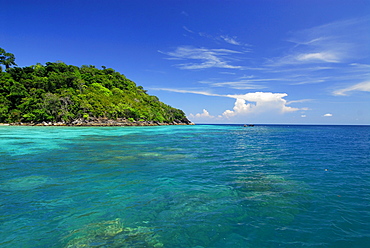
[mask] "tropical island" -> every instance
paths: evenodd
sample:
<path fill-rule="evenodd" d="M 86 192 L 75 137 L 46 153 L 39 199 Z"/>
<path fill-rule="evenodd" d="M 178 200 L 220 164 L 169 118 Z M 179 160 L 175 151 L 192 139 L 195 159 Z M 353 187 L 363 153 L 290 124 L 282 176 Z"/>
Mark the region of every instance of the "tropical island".
<path fill-rule="evenodd" d="M 48 125 L 75 126 L 127 126 L 168 125 L 187 125 L 192 124 L 186 117 L 183 111 L 172 107 L 162 102 L 155 96 L 149 95 L 142 86 L 138 86 L 122 74 L 110 68 L 103 67 L 99 69 L 92 65 L 84 65 L 80 67 L 66 64 L 62 62 L 48 62 L 44 65 L 39 63 L 35 65 L 23 67 L 17 67 L 14 55 L 0 48 L 0 123 L 12 125 L 37 125 L 41 126 Z M 5 71 L 1 66 L 5 66 Z"/>

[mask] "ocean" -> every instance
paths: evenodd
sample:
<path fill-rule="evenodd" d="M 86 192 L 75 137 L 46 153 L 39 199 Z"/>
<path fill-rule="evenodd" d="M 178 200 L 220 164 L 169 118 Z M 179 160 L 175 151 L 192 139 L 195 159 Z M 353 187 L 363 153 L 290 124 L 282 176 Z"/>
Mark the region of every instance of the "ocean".
<path fill-rule="evenodd" d="M 370 126 L 341 126 L 257 125 L 251 128 L 240 125 L 196 125 L 192 126 L 122 127 L 44 127 L 0 126 L 0 248 L 81 247 L 187 247 L 191 248 L 258 247 L 370 247 Z"/>

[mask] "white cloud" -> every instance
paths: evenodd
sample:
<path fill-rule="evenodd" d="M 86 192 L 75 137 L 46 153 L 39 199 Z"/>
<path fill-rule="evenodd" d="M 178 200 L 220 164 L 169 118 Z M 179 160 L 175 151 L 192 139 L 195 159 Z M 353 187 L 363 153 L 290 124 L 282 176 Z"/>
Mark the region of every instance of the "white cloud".
<path fill-rule="evenodd" d="M 308 117 L 305 115 L 301 115 L 302 118 Z"/>
<path fill-rule="evenodd" d="M 170 59 L 175 60 L 194 60 L 199 62 L 180 64 L 176 65 L 181 69 L 187 69 L 191 70 L 196 69 L 217 68 L 238 69 L 242 69 L 242 66 L 236 66 L 228 64 L 227 57 L 233 54 L 239 54 L 242 53 L 234 50 L 224 49 L 217 49 L 197 48 L 186 46 L 179 46 L 175 51 L 171 52 L 160 52 L 167 55 L 171 57 Z"/>
<path fill-rule="evenodd" d="M 200 95 L 211 96 L 224 96 L 222 95 L 216 94 L 205 91 L 191 90 L 178 89 L 166 88 L 149 88 L 152 90 L 167 91 L 171 92 L 184 93 L 196 94 Z"/>
<path fill-rule="evenodd" d="M 205 119 L 212 119 L 215 117 L 211 115 L 210 115 L 208 111 L 205 109 L 204 108 L 202 113 L 198 113 L 194 115 L 192 114 L 189 115 L 189 118 L 194 120 Z"/>
<path fill-rule="evenodd" d="M 246 80 L 242 79 L 242 80 L 235 81 L 221 82 L 201 81 L 199 83 L 207 84 L 213 87 L 227 87 L 233 89 L 244 90 L 257 89 L 261 89 L 266 88 L 266 86 L 255 84 L 255 81 L 264 81 L 262 80 L 257 80 L 259 79 L 253 80 Z"/>
<path fill-rule="evenodd" d="M 223 35 L 217 36 L 204 32 L 197 32 L 197 33 L 185 26 L 183 26 L 183 29 L 192 34 L 197 34 L 201 37 L 203 37 L 211 40 L 216 42 L 223 41 L 229 44 L 237 46 L 245 46 L 243 47 L 252 46 L 246 43 L 243 43 L 237 40 L 237 37 L 235 36 L 230 37 L 229 35 Z"/>
<path fill-rule="evenodd" d="M 313 62 L 318 61 L 335 63 L 339 62 L 339 60 L 337 54 L 329 52 L 320 52 L 316 53 L 312 53 L 300 54 L 295 58 L 299 61 L 305 62 L 306 61 Z"/>
<path fill-rule="evenodd" d="M 272 60 L 270 65 L 275 66 L 280 66 L 292 64 L 326 63 L 342 63 L 351 61 L 353 59 L 364 57 L 370 52 L 368 44 L 370 43 L 370 37 L 368 34 L 368 27 L 369 18 L 352 19 L 334 22 L 327 24 L 295 32 L 289 40 L 296 45 L 284 56 Z"/>
<path fill-rule="evenodd" d="M 326 113 L 328 114 L 325 114 L 322 116 L 326 117 L 330 117 L 334 116 L 330 113 Z"/>
<path fill-rule="evenodd" d="M 223 35 L 219 37 L 224 40 L 226 42 L 233 45 L 241 45 L 241 43 L 236 40 L 236 37 L 230 37 L 226 35 Z"/>
<path fill-rule="evenodd" d="M 350 65 L 355 67 L 364 69 L 369 70 L 370 69 L 370 65 L 366 64 L 355 63 L 351 63 Z"/>
<path fill-rule="evenodd" d="M 287 102 L 287 105 L 294 103 L 300 103 L 312 101 L 312 99 L 303 99 L 299 100 L 295 100 Z M 303 110 L 307 110 L 309 109 L 305 109 Z"/>
<path fill-rule="evenodd" d="M 243 115 L 251 113 L 262 113 L 266 112 L 281 113 L 293 112 L 301 109 L 287 106 L 287 101 L 283 98 L 287 96 L 287 93 L 257 92 L 253 93 L 249 93 L 242 95 L 227 95 L 227 97 L 234 98 L 236 99 L 233 110 L 226 110 L 222 115 L 228 118 L 237 115 Z"/>
<path fill-rule="evenodd" d="M 240 77 L 239 77 L 234 80 L 226 81 L 217 81 L 220 79 L 214 79 L 208 80 L 198 81 L 198 83 L 206 84 L 211 86 L 214 87 L 222 87 L 241 90 L 250 90 L 254 89 L 254 90 L 267 88 L 266 84 L 270 82 L 285 82 L 292 80 L 287 77 L 280 77 L 282 78 L 275 77 L 265 78 L 261 78 L 251 75 L 245 75 Z"/>
<path fill-rule="evenodd" d="M 298 85 L 311 84 L 315 84 L 322 83 L 331 78 L 327 77 L 326 77 L 324 78 L 308 79 L 302 79 L 302 81 L 298 81 L 294 83 L 289 84 L 291 85 Z"/>
<path fill-rule="evenodd" d="M 227 118 L 242 114 L 246 114 L 250 112 L 251 112 L 252 108 L 253 108 L 251 103 L 245 103 L 247 102 L 243 99 L 236 99 L 233 110 L 226 110 L 222 115 Z"/>
<path fill-rule="evenodd" d="M 207 119 L 214 118 L 218 120 L 229 119 L 233 117 L 249 115 L 249 114 L 256 115 L 270 115 L 283 114 L 300 110 L 308 110 L 308 108 L 297 108 L 286 106 L 293 102 L 303 102 L 308 100 L 300 100 L 296 101 L 288 102 L 283 98 L 289 95 L 284 93 L 259 92 L 249 93 L 241 95 L 223 95 L 206 92 L 202 91 L 184 90 L 177 89 L 159 88 L 155 88 L 151 90 L 162 90 L 181 93 L 187 93 L 204 95 L 209 96 L 227 97 L 236 99 L 234 106 L 232 110 L 226 110 L 220 115 L 216 117 L 209 114 L 207 110 L 204 109 L 202 113 L 195 114 L 190 114 L 189 118 Z"/>
<path fill-rule="evenodd" d="M 188 32 L 193 34 L 195 32 L 191 30 L 185 26 L 183 26 L 183 29 Z"/>
<path fill-rule="evenodd" d="M 348 92 L 355 91 L 361 91 L 370 92 L 370 81 L 367 81 L 363 82 L 350 86 L 346 88 L 337 90 L 333 92 L 334 95 L 343 96 L 348 95 Z"/>
<path fill-rule="evenodd" d="M 213 86 L 220 87 L 224 87 L 226 86 L 233 89 L 243 90 L 258 89 L 262 89 L 267 87 L 265 86 L 259 85 L 250 83 L 248 80 L 243 80 L 241 81 L 224 82 L 218 83 L 213 83 Z"/>
<path fill-rule="evenodd" d="M 337 63 L 341 62 L 341 56 L 338 52 L 334 51 L 332 51 L 326 50 L 328 51 L 310 52 L 311 51 L 303 52 L 299 53 L 299 52 L 292 54 L 284 56 L 284 57 L 273 60 L 271 64 L 270 65 L 274 66 L 295 65 L 309 64 L 318 63 Z"/>

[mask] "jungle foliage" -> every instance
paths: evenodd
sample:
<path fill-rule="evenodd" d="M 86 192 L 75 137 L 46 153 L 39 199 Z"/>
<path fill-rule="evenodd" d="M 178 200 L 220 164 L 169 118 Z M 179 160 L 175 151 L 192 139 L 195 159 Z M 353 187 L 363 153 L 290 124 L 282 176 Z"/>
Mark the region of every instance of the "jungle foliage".
<path fill-rule="evenodd" d="M 110 68 L 103 67 L 99 69 L 92 65 L 79 67 L 59 62 L 48 62 L 44 65 L 40 64 L 24 67 L 12 67 L 15 63 L 11 53 L 2 57 L 6 67 L 5 70 L 0 70 L 0 122 L 12 123 L 21 122 L 63 122 L 68 123 L 81 118 L 88 119 L 89 117 L 114 119 L 123 118 L 132 121 L 154 121 L 164 123 L 171 123 L 175 121 L 187 121 L 184 112 L 163 103 L 155 96 L 147 94 L 143 87 L 137 85 L 123 75 Z"/>

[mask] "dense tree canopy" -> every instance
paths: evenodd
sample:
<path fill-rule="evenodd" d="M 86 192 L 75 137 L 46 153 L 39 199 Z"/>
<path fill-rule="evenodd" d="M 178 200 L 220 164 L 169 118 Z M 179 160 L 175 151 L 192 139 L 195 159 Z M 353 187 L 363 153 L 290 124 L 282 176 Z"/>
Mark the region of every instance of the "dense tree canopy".
<path fill-rule="evenodd" d="M 15 58 L 14 54 L 10 53 L 7 53 L 4 49 L 0 48 L 0 64 L 4 65 L 6 69 L 10 68 L 12 66 L 16 66 L 15 59 Z M 0 66 L 0 71 L 2 71 L 1 68 Z"/>
<path fill-rule="evenodd" d="M 174 108 L 159 101 L 158 97 L 148 95 L 144 89 L 111 68 L 96 69 L 93 65 L 78 67 L 61 62 L 41 64 L 25 67 L 9 67 L 15 64 L 13 59 L 13 63 L 6 67 L 6 71 L 0 71 L 0 122 L 14 123 L 19 122 L 31 122 L 35 123 L 45 121 L 70 123 L 77 119 L 102 118 L 115 119 L 122 118 L 132 121 L 152 121 L 164 123 L 181 122 L 188 122 L 183 111 Z"/>

